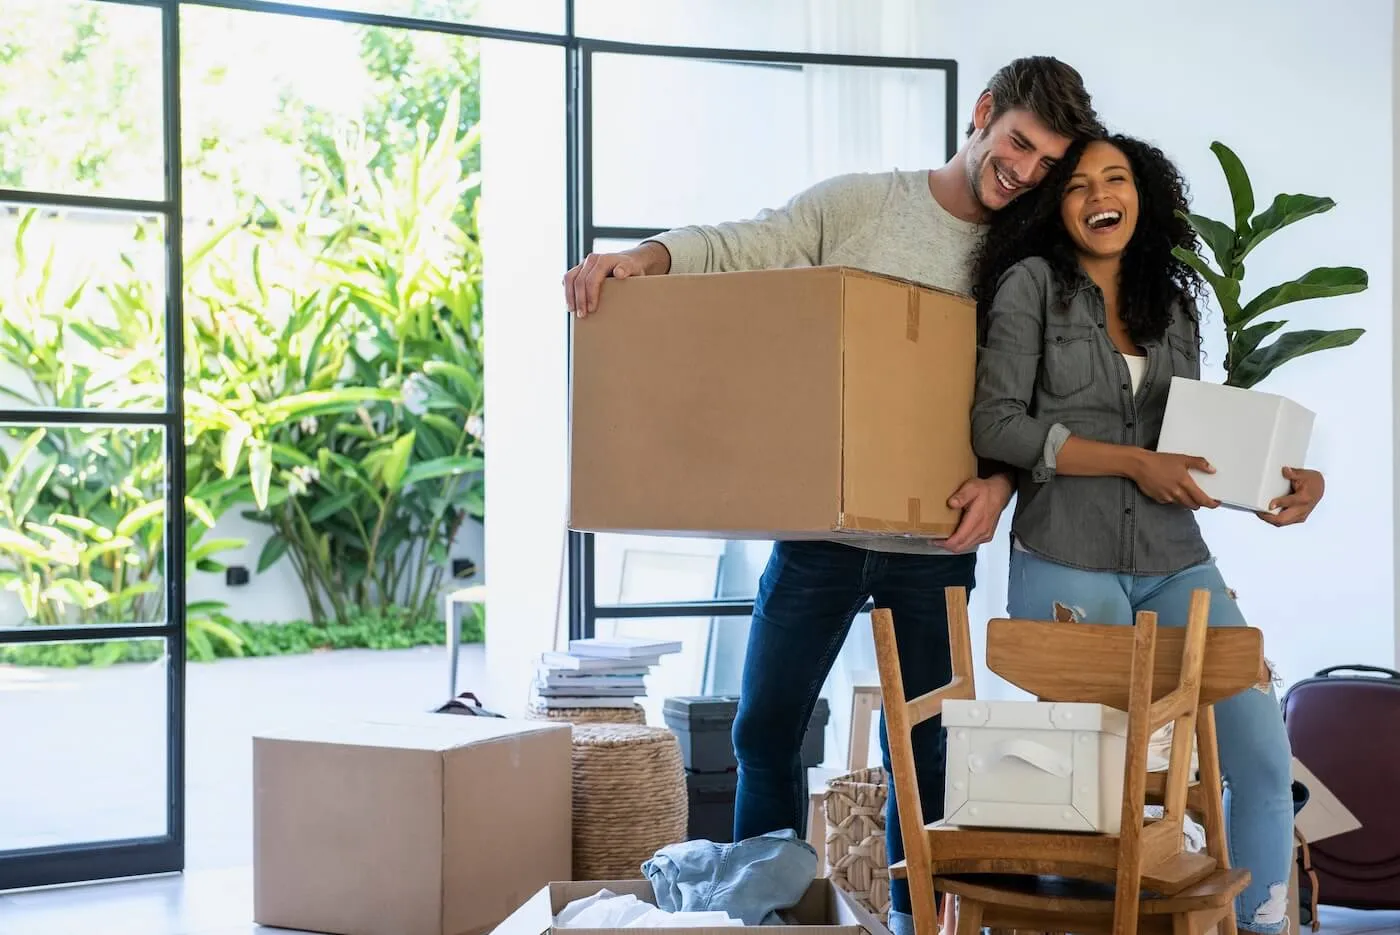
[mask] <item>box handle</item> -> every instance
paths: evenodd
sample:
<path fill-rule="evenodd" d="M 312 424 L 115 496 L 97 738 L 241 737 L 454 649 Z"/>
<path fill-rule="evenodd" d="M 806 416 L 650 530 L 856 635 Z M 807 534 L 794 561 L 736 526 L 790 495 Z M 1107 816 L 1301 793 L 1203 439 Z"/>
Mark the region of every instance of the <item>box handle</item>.
<path fill-rule="evenodd" d="M 1069 758 L 1042 744 L 1021 738 L 1001 742 L 987 756 L 975 755 L 969 758 L 969 766 L 973 772 L 981 772 L 989 769 L 1002 759 L 1009 758 L 1019 759 L 1040 770 L 1060 778 L 1069 778 L 1072 774 L 1072 765 Z"/>

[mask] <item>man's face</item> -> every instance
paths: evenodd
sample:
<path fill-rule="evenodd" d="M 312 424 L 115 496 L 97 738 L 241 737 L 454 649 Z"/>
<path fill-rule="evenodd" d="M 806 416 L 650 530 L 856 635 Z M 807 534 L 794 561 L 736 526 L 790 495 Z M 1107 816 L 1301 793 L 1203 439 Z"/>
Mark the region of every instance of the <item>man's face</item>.
<path fill-rule="evenodd" d="M 1071 143 L 1071 139 L 1053 131 L 1031 112 L 1023 109 L 1008 110 L 992 121 L 992 99 L 985 93 L 974 111 L 975 136 L 967 158 L 968 183 L 975 198 L 989 212 L 1000 210 L 1041 182 L 1055 162 L 1063 156 Z"/>

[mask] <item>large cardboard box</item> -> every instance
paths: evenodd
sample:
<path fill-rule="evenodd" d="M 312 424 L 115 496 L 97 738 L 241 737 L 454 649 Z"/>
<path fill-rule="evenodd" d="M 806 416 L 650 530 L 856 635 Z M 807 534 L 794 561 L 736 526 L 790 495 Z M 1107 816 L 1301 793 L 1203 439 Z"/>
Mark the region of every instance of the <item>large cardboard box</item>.
<path fill-rule="evenodd" d="M 540 886 L 571 874 L 571 732 L 567 724 L 427 714 L 307 725 L 254 737 L 254 850 L 255 921 L 264 925 L 346 935 L 478 935 L 491 929 Z"/>
<path fill-rule="evenodd" d="M 857 903 L 853 897 L 822 878 L 814 881 L 799 904 L 785 913 L 794 920 L 794 925 L 671 928 L 663 929 L 634 928 L 607 930 L 575 928 L 554 928 L 553 919 L 572 901 L 594 895 L 604 889 L 619 895 L 631 894 L 655 905 L 653 889 L 649 881 L 554 882 L 541 889 L 495 929 L 493 935 L 613 935 L 620 932 L 629 935 L 675 935 L 678 931 L 690 935 L 735 935 L 748 927 L 767 935 L 889 935 L 888 929 Z"/>
<path fill-rule="evenodd" d="M 571 401 L 571 527 L 579 530 L 766 539 L 838 538 L 843 535 L 948 536 L 960 516 L 946 501 L 977 470 L 969 431 L 976 358 L 975 304 L 964 297 L 848 268 L 821 267 L 717 274 L 674 275 L 605 281 L 598 312 L 574 323 Z"/>

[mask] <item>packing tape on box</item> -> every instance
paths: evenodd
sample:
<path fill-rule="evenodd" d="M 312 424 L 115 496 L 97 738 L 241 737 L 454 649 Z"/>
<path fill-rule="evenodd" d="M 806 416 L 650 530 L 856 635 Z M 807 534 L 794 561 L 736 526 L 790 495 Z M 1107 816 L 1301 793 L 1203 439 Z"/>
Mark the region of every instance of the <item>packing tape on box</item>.
<path fill-rule="evenodd" d="M 907 512 L 904 521 L 848 514 L 841 514 L 836 532 L 867 532 L 912 535 L 939 538 L 950 536 L 956 527 L 956 522 L 925 522 L 922 517 L 922 504 L 920 498 L 910 497 L 907 501 Z"/>
<path fill-rule="evenodd" d="M 920 320 L 920 297 L 917 289 L 911 288 L 907 291 L 908 300 L 906 324 L 906 338 L 915 343 L 919 340 Z"/>

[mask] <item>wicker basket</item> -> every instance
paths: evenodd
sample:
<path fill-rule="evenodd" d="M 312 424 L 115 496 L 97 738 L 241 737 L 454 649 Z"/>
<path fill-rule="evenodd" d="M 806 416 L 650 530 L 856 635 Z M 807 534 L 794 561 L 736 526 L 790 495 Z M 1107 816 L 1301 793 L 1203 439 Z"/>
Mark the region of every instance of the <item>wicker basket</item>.
<path fill-rule="evenodd" d="M 641 865 L 660 849 L 687 839 L 688 802 L 681 751 L 677 737 L 668 728 L 612 724 L 586 724 L 573 727 L 573 874 L 575 880 L 615 880 L 642 879 Z"/>
<path fill-rule="evenodd" d="M 639 704 L 626 707 L 549 709 L 532 702 L 526 712 L 526 719 L 567 721 L 576 724 L 617 724 L 644 725 L 646 721 L 645 711 Z"/>
<path fill-rule="evenodd" d="M 888 776 L 882 768 L 873 766 L 830 780 L 824 803 L 828 874 L 833 885 L 849 893 L 865 908 L 885 924 L 890 906 L 888 862 L 885 835 L 885 809 L 888 792 Z"/>

